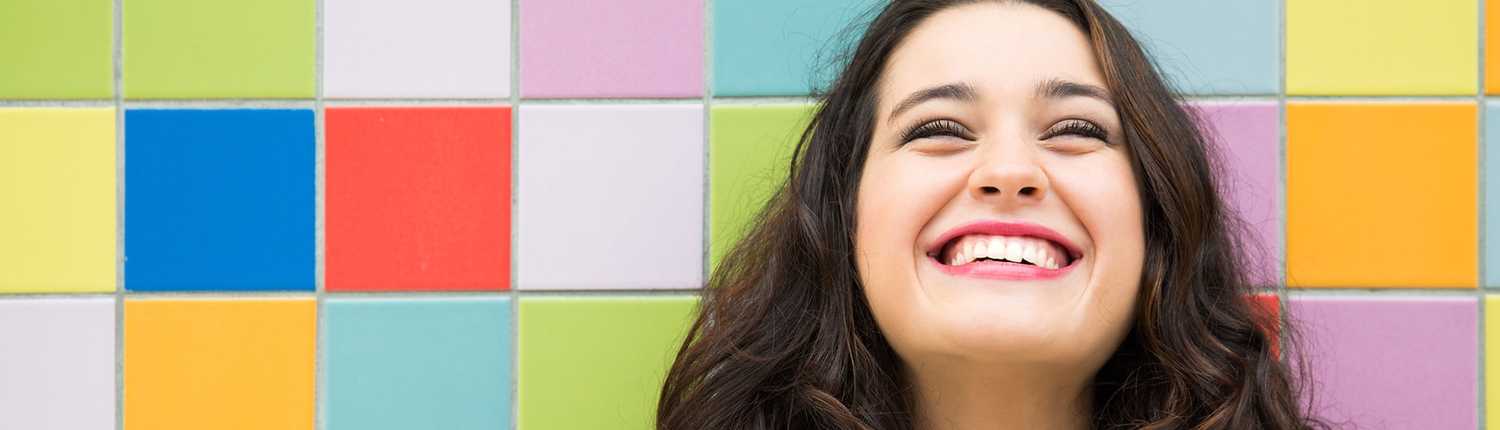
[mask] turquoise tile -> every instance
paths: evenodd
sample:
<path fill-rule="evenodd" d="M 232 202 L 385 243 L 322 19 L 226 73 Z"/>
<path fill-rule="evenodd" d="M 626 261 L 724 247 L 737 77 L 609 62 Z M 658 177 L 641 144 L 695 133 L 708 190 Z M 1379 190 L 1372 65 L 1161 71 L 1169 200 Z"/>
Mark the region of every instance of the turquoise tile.
<path fill-rule="evenodd" d="M 823 86 L 839 71 L 826 60 L 841 55 L 844 45 L 834 40 L 852 41 L 857 39 L 864 28 L 851 25 L 877 12 L 875 7 L 885 3 L 877 0 L 722 0 L 712 3 L 713 89 L 716 96 L 792 96 L 809 94 L 813 88 Z"/>
<path fill-rule="evenodd" d="M 1281 45 L 1279 36 L 1281 1 L 1271 0 L 1215 1 L 1189 0 L 1102 0 L 1101 4 L 1125 25 L 1151 52 L 1162 70 L 1183 93 L 1205 95 L 1275 94 L 1279 92 Z"/>
<path fill-rule="evenodd" d="M 1484 131 L 1482 152 L 1483 156 L 1483 203 L 1483 259 L 1484 287 L 1500 287 L 1500 100 L 1489 100 L 1484 107 Z"/>
<path fill-rule="evenodd" d="M 431 299 L 331 299 L 324 305 L 325 345 L 321 366 L 326 369 L 325 381 L 324 428 L 332 430 L 431 429 L 512 429 L 512 313 L 509 298 L 441 300 Z"/>

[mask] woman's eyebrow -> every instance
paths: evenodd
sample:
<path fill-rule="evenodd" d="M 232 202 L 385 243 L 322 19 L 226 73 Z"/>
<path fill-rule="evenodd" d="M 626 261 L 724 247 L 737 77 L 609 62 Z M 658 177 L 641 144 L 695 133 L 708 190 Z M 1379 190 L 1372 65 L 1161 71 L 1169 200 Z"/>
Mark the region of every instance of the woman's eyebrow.
<path fill-rule="evenodd" d="M 966 102 L 971 102 L 978 99 L 977 91 L 969 83 L 951 83 L 923 89 L 913 93 L 896 105 L 889 117 L 888 121 L 893 122 L 896 117 L 903 112 L 924 102 L 936 99 L 954 99 Z"/>
<path fill-rule="evenodd" d="M 1104 88 L 1093 85 L 1074 82 L 1061 79 L 1052 78 L 1036 86 L 1036 95 L 1038 99 L 1077 97 L 1084 97 L 1093 98 L 1114 106 L 1113 100 Z"/>

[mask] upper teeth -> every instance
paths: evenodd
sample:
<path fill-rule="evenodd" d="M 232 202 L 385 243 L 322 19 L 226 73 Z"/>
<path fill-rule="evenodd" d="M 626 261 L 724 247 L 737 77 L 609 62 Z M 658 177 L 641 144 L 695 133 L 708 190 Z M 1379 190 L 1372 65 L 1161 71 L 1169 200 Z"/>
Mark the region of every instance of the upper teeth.
<path fill-rule="evenodd" d="M 1015 262 L 1028 262 L 1037 266 L 1049 269 L 1057 269 L 1064 260 L 1064 253 L 1049 241 L 1028 237 L 984 236 L 971 235 L 959 239 L 951 248 L 947 262 L 951 265 L 956 266 L 969 263 L 980 258 L 985 258 Z"/>

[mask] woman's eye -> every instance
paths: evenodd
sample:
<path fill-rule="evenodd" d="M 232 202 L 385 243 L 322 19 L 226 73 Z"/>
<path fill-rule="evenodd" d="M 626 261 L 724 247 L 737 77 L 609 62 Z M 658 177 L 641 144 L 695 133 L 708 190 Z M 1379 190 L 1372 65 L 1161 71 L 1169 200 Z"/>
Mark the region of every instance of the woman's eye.
<path fill-rule="evenodd" d="M 1068 135 L 1096 139 L 1108 143 L 1108 131 L 1090 121 L 1078 119 L 1069 119 L 1055 125 L 1045 133 L 1044 139 L 1050 139 L 1054 137 Z"/>
<path fill-rule="evenodd" d="M 911 142 L 917 140 L 926 138 L 946 136 L 955 137 L 968 140 L 970 137 L 970 132 L 963 125 L 951 120 L 937 120 L 920 124 L 907 130 L 902 135 L 902 142 Z"/>

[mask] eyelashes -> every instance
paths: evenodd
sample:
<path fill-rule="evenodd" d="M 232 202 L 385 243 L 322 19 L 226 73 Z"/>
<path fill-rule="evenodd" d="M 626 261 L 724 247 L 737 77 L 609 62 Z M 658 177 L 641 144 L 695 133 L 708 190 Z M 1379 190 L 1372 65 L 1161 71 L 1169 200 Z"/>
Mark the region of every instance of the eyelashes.
<path fill-rule="evenodd" d="M 966 140 L 975 140 L 971 132 L 961 124 L 955 121 L 947 119 L 940 119 L 915 125 L 906 129 L 900 134 L 903 144 L 920 139 L 945 136 L 958 138 Z M 1043 133 L 1042 140 L 1069 135 L 1086 138 L 1096 139 L 1110 145 L 1108 133 L 1105 129 L 1090 121 L 1081 119 L 1067 119 L 1056 124 Z"/>

